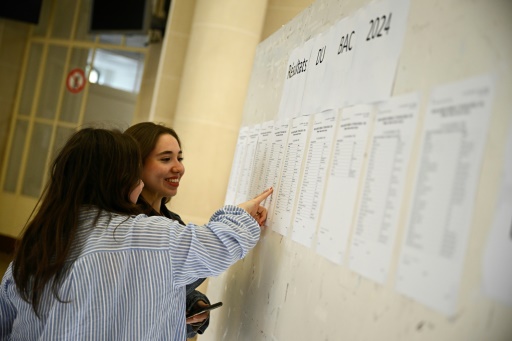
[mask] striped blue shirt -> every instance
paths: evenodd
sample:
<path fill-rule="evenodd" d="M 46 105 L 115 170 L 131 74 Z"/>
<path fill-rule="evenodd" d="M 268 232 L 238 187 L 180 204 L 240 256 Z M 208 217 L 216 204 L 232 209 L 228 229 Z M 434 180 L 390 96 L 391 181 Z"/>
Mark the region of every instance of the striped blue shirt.
<path fill-rule="evenodd" d="M 256 221 L 240 207 L 226 206 L 214 214 L 206 226 L 184 225 L 160 216 L 149 217 L 142 215 L 132 217 L 102 214 L 96 226 L 91 226 L 96 210 L 85 210 L 80 217 L 80 231 L 74 246 L 69 274 L 63 281 L 59 289 L 60 298 L 70 303 L 59 302 L 48 290 L 42 297 L 40 305 L 40 320 L 36 316 L 31 305 L 21 299 L 13 281 L 11 263 L 3 278 L 0 289 L 0 340 L 180 340 L 186 340 L 185 307 L 185 286 L 199 278 L 217 276 L 238 260 L 244 257 L 259 239 L 260 229 Z"/>

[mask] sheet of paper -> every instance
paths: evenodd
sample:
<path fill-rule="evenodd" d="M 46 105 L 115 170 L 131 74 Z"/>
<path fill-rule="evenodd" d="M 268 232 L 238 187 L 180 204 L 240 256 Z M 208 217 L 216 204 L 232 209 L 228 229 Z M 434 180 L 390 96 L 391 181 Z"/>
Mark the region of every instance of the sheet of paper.
<path fill-rule="evenodd" d="M 483 289 L 486 295 L 498 301 L 506 304 L 512 307 L 512 203 L 512 121 L 509 130 L 507 143 L 505 148 L 504 163 L 500 188 L 493 224 L 485 246 L 482 268 Z"/>
<path fill-rule="evenodd" d="M 419 99 L 417 94 L 410 94 L 391 99 L 377 106 L 377 110 L 365 178 L 355 225 L 352 237 L 349 261 L 350 268 L 362 275 L 380 283 L 384 283 L 388 274 L 395 239 L 407 173 L 416 130 L 419 106 Z"/>
<path fill-rule="evenodd" d="M 252 175 L 256 151 L 258 144 L 260 125 L 254 125 L 249 128 L 247 140 L 244 146 L 245 151 L 243 157 L 241 164 L 240 172 L 239 176 L 234 204 L 238 204 L 246 201 L 250 199 L 249 194 L 250 186 Z"/>
<path fill-rule="evenodd" d="M 240 128 L 236 146 L 229 180 L 225 200 L 225 205 L 231 204 L 231 205 L 235 204 L 235 199 L 237 190 L 237 186 L 241 168 L 245 152 L 245 145 L 247 141 L 248 137 L 249 128 L 246 126 Z"/>
<path fill-rule="evenodd" d="M 368 4 L 357 12 L 354 17 L 357 22 L 354 46 L 354 54 L 348 83 L 356 82 L 358 86 L 350 86 L 346 104 L 358 104 L 386 100 L 391 94 L 398 61 L 400 55 L 407 26 L 409 7 L 409 0 L 382 0 Z"/>
<path fill-rule="evenodd" d="M 272 194 L 276 196 L 274 210 L 272 220 L 272 227 L 274 231 L 286 236 L 290 227 L 296 199 L 297 189 L 301 173 L 309 130 L 310 120 L 310 116 L 301 116 L 293 119 L 291 125 L 287 142 L 287 146 L 283 163 L 280 184 L 277 193 Z"/>
<path fill-rule="evenodd" d="M 248 197 L 253 198 L 262 192 L 266 189 L 263 176 L 270 158 L 270 154 L 269 152 L 271 148 L 272 138 L 273 133 L 274 121 L 268 121 L 261 124 L 259 131 L 259 135 L 254 157 L 253 171 L 251 176 L 250 187 Z"/>
<path fill-rule="evenodd" d="M 324 102 L 326 108 L 344 108 L 348 102 L 349 90 L 354 84 L 355 80 L 351 76 L 351 72 L 357 37 L 356 31 L 357 23 L 354 16 L 350 16 L 340 21 L 333 26 L 329 38 L 330 40 L 325 52 L 327 61 L 324 83 L 324 88 L 329 90 L 323 90 L 326 96 Z"/>
<path fill-rule="evenodd" d="M 263 206 L 268 209 L 266 225 L 271 228 L 273 223 L 272 224 L 275 200 L 278 194 L 278 190 L 281 177 L 287 143 L 291 121 L 290 119 L 280 120 L 274 122 L 272 134 L 272 138 L 263 177 L 264 188 L 274 187 L 274 193 L 264 201 Z"/>
<path fill-rule="evenodd" d="M 363 162 L 373 118 L 373 107 L 368 105 L 360 105 L 344 109 L 341 118 L 337 123 L 335 139 L 330 170 L 327 175 L 327 182 L 322 210 L 320 215 L 316 249 L 317 253 L 336 263 L 341 264 L 345 255 L 356 203 L 356 199 L 361 177 Z"/>
<path fill-rule="evenodd" d="M 278 119 L 292 118 L 300 116 L 301 109 L 307 75 L 311 63 L 310 58 L 312 46 L 314 40 L 309 40 L 301 46 L 293 50 L 289 58 L 287 71 L 285 77 L 278 114 Z"/>
<path fill-rule="evenodd" d="M 314 115 L 306 154 L 303 174 L 299 186 L 299 193 L 297 206 L 294 217 L 291 239 L 308 247 L 312 247 L 313 239 L 315 235 L 319 212 L 321 206 L 327 172 L 330 158 L 337 118 L 338 118 L 337 112 L 333 110 L 329 110 Z"/>
<path fill-rule="evenodd" d="M 306 115 L 321 112 L 330 108 L 327 98 L 332 95 L 332 91 L 328 82 L 329 74 L 329 65 L 335 62 L 335 55 L 333 51 L 336 47 L 336 43 L 334 40 L 334 31 L 332 28 L 314 37 L 312 41 L 311 55 L 305 84 L 301 110 L 301 114 Z"/>
<path fill-rule="evenodd" d="M 451 84 L 439 86 L 432 91 L 425 118 L 411 205 L 409 209 L 409 216 L 400 256 L 396 286 L 398 291 L 422 303 L 447 315 L 455 314 L 460 282 L 472 218 L 473 207 L 491 110 L 494 87 L 494 79 L 490 76 L 486 75 Z"/>

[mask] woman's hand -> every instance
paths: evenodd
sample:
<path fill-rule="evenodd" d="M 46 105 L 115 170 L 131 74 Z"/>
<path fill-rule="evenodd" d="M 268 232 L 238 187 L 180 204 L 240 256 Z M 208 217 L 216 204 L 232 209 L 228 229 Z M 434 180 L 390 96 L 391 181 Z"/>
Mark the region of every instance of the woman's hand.
<path fill-rule="evenodd" d="M 189 318 L 186 318 L 186 324 L 193 324 L 203 322 L 209 317 L 209 311 L 207 311 L 198 315 L 193 316 Z M 194 307 L 197 306 L 204 308 L 204 307 L 208 307 L 208 304 L 205 302 L 201 300 L 200 299 L 194 306 Z"/>
<path fill-rule="evenodd" d="M 257 221 L 261 227 L 265 221 L 267 217 L 267 209 L 259 204 L 263 201 L 269 196 L 273 193 L 273 188 L 271 187 L 262 193 L 254 198 L 246 202 L 239 204 L 238 206 L 245 210 Z"/>

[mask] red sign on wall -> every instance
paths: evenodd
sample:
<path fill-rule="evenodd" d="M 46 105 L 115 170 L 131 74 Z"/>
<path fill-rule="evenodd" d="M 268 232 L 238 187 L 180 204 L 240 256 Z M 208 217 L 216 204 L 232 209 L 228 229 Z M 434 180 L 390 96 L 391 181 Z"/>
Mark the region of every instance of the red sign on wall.
<path fill-rule="evenodd" d="M 81 69 L 80 68 L 76 68 L 72 70 L 71 70 L 68 75 L 66 79 L 66 86 L 68 90 L 72 93 L 78 93 L 84 89 L 86 82 L 85 72 Z"/>

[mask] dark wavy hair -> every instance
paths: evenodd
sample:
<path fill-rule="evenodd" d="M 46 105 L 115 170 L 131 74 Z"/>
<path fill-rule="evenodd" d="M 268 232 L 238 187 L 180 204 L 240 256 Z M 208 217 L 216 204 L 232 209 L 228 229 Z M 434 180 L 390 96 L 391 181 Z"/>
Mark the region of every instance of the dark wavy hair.
<path fill-rule="evenodd" d="M 180 148 L 181 148 L 181 142 L 175 130 L 162 124 L 158 124 L 151 122 L 142 122 L 129 127 L 124 133 L 134 138 L 138 143 L 140 148 L 143 165 L 145 164 L 146 160 L 155 147 L 158 140 L 161 135 L 168 134 L 174 137 L 177 141 Z M 150 210 L 145 210 L 145 214 L 152 215 L 152 207 L 146 203 L 140 207 L 146 207 Z M 171 198 L 164 198 L 162 204 L 164 206 Z M 139 200 L 144 201 L 141 194 Z"/>
<path fill-rule="evenodd" d="M 17 245 L 13 262 L 13 276 L 21 297 L 31 305 L 37 315 L 40 300 L 46 285 L 51 285 L 52 294 L 62 302 L 58 295 L 59 285 L 69 272 L 71 248 L 80 227 L 78 223 L 79 214 L 83 207 L 96 207 L 98 210 L 94 224 L 103 211 L 129 215 L 141 213 L 140 207 L 130 202 L 129 195 L 139 182 L 142 169 L 140 152 L 137 142 L 129 136 L 119 131 L 94 128 L 85 128 L 73 134 L 52 163 L 50 177 L 41 196 L 24 229 L 21 239 Z"/>

